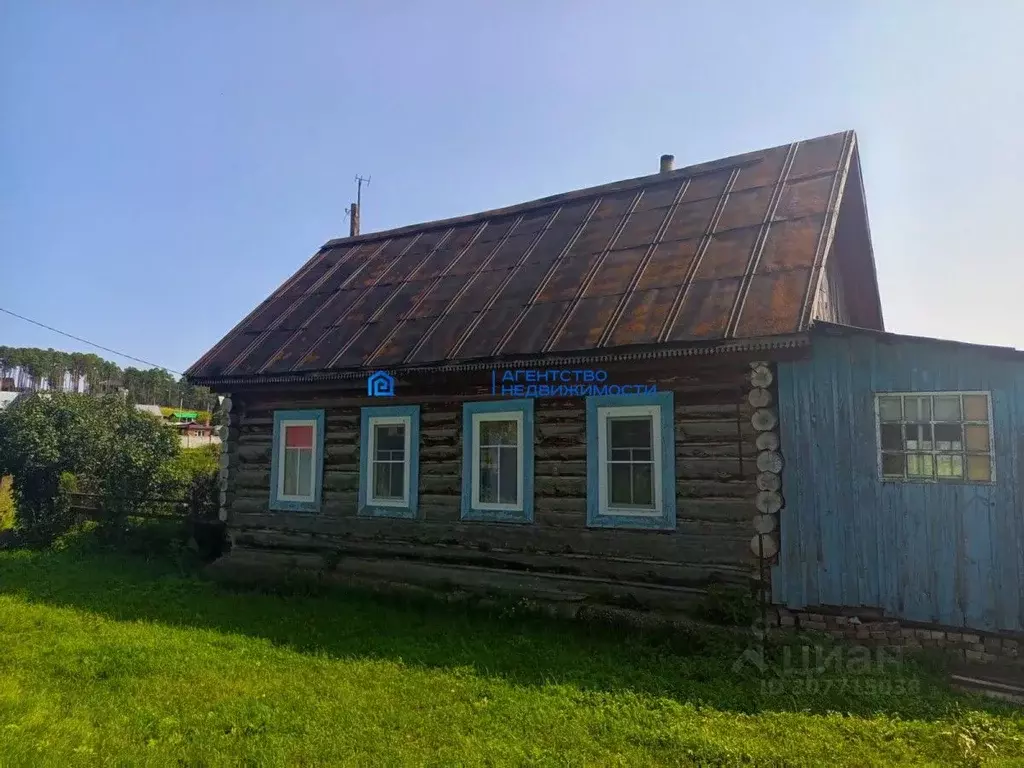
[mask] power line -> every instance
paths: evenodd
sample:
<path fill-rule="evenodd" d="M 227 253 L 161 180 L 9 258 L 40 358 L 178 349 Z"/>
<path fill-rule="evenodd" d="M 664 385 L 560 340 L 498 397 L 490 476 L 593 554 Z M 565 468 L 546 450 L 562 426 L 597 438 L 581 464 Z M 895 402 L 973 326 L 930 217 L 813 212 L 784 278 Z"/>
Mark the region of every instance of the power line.
<path fill-rule="evenodd" d="M 17 318 L 61 335 L 91 346 L 101 350 L 115 355 L 178 375 L 185 375 L 180 372 L 103 346 L 74 335 L 52 327 L 4 308 L 0 306 L 0 311 Z"/>

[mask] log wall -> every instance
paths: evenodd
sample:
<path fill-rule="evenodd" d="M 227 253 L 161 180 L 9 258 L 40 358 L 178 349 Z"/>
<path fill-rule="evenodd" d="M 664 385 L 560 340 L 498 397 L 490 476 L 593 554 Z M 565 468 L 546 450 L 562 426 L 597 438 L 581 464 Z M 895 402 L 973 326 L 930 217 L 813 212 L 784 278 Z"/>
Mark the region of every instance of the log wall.
<path fill-rule="evenodd" d="M 586 528 L 586 415 L 584 399 L 538 399 L 535 403 L 534 523 L 460 522 L 463 401 L 489 397 L 490 375 L 399 384 L 395 399 L 368 398 L 350 385 L 232 392 L 233 419 L 237 419 L 227 514 L 234 562 L 268 568 L 284 560 L 365 578 L 447 587 L 474 588 L 573 599 L 636 603 L 653 608 L 685 608 L 715 582 L 749 585 L 758 567 L 750 546 L 757 491 L 756 432 L 751 424 L 750 365 L 744 360 L 696 365 L 688 358 L 645 368 L 634 365 L 618 374 L 609 367 L 609 381 L 657 383 L 658 389 L 674 391 L 677 506 L 677 528 L 673 531 Z M 419 520 L 357 518 L 361 406 L 420 404 Z M 324 408 L 326 424 L 322 509 L 318 514 L 268 511 L 274 410 Z"/>

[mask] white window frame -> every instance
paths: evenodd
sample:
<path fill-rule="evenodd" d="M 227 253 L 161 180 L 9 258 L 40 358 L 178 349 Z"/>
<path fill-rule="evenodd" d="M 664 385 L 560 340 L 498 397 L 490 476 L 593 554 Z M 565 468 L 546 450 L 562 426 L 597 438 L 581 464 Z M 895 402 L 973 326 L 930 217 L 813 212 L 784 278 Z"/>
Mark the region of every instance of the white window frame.
<path fill-rule="evenodd" d="M 874 402 L 874 414 L 876 430 L 876 452 L 878 477 L 882 482 L 893 483 L 977 484 L 990 485 L 996 482 L 996 459 L 994 447 L 994 433 L 992 395 L 990 390 L 923 390 L 919 391 L 875 391 Z M 880 399 L 887 397 L 923 397 L 966 396 L 985 396 L 987 404 L 987 423 L 989 437 L 988 456 L 990 464 L 990 477 L 986 480 L 970 479 L 967 475 L 966 457 L 963 477 L 930 477 L 909 476 L 899 477 L 883 474 L 883 453 L 899 453 L 905 456 L 914 453 L 937 455 L 937 451 L 883 451 L 881 435 L 882 422 L 880 410 Z M 964 419 L 963 404 L 961 398 L 961 418 L 958 423 L 962 426 L 982 423 L 975 420 Z M 934 403 L 931 407 L 931 421 L 934 441 L 934 423 L 955 423 L 934 420 Z M 964 430 L 964 451 L 948 453 L 953 454 L 968 455 L 966 448 L 966 430 Z M 900 425 L 906 423 L 904 412 Z"/>
<path fill-rule="evenodd" d="M 525 505 L 524 411 L 520 410 L 502 412 L 480 412 L 472 414 L 472 449 L 471 479 L 472 509 L 481 510 L 524 511 Z M 518 502 L 514 504 L 486 503 L 480 501 L 480 427 L 482 422 L 515 421 L 517 430 L 517 496 Z"/>
<path fill-rule="evenodd" d="M 597 407 L 598 471 L 599 495 L 598 514 L 604 516 L 629 517 L 641 518 L 650 517 L 660 517 L 664 514 L 662 492 L 663 465 L 661 439 L 662 405 L 650 405 L 648 406 L 601 406 Z M 646 417 L 651 418 L 652 450 L 652 476 L 654 487 L 654 504 L 652 509 L 644 509 L 633 507 L 610 507 L 610 475 L 608 471 L 608 423 L 610 419 L 633 418 Z"/>
<path fill-rule="evenodd" d="M 318 424 L 317 420 L 301 419 L 283 419 L 279 422 L 280 432 L 278 449 L 279 461 L 277 484 L 278 491 L 277 500 L 283 502 L 294 502 L 311 503 L 316 501 L 317 477 L 316 478 L 319 456 L 320 435 L 318 433 Z M 289 495 L 284 493 L 285 483 L 285 471 L 287 463 L 287 453 L 286 440 L 288 429 L 297 426 L 308 426 L 312 428 L 312 448 L 310 470 L 310 487 L 311 491 L 309 495 Z"/>
<path fill-rule="evenodd" d="M 410 505 L 411 465 L 411 440 L 412 424 L 410 416 L 369 416 L 368 421 L 367 450 L 367 506 L 406 508 Z M 379 498 L 375 497 L 375 475 L 376 427 L 402 425 L 404 438 L 403 489 L 404 494 L 401 499 Z"/>

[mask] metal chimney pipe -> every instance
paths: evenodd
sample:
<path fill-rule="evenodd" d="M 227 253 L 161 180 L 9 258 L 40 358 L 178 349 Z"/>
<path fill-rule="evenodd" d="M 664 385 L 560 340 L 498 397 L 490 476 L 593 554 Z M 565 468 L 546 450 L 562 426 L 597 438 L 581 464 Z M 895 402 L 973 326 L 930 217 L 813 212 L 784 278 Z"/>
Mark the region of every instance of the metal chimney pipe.
<path fill-rule="evenodd" d="M 667 173 L 672 171 L 674 167 L 674 156 L 670 154 L 663 154 L 660 159 L 660 173 Z"/>

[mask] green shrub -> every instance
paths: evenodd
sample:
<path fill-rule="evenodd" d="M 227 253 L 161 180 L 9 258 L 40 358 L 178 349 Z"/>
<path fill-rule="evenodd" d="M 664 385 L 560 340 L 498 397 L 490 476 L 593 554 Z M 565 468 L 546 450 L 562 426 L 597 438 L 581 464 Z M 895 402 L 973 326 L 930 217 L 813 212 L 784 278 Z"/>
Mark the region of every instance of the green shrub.
<path fill-rule="evenodd" d="M 750 624 L 756 618 L 757 604 L 751 589 L 732 585 L 714 584 L 708 587 L 706 596 L 699 612 L 702 617 L 710 621 L 720 624 L 741 626 Z"/>
<path fill-rule="evenodd" d="M 55 392 L 21 398 L 0 414 L 0 475 L 13 475 L 13 493 L 16 510 L 15 526 L 31 543 L 48 543 L 72 526 L 71 495 L 76 490 L 100 495 L 102 508 L 101 525 L 120 525 L 138 506 L 137 500 L 163 495 L 175 486 L 172 465 L 180 450 L 176 434 L 170 429 L 116 397 L 100 398 L 83 394 Z"/>
<path fill-rule="evenodd" d="M 9 476 L 4 476 L 0 478 L 0 531 L 9 530 L 14 526 L 14 518 L 15 514 L 12 487 L 12 478 Z"/>

